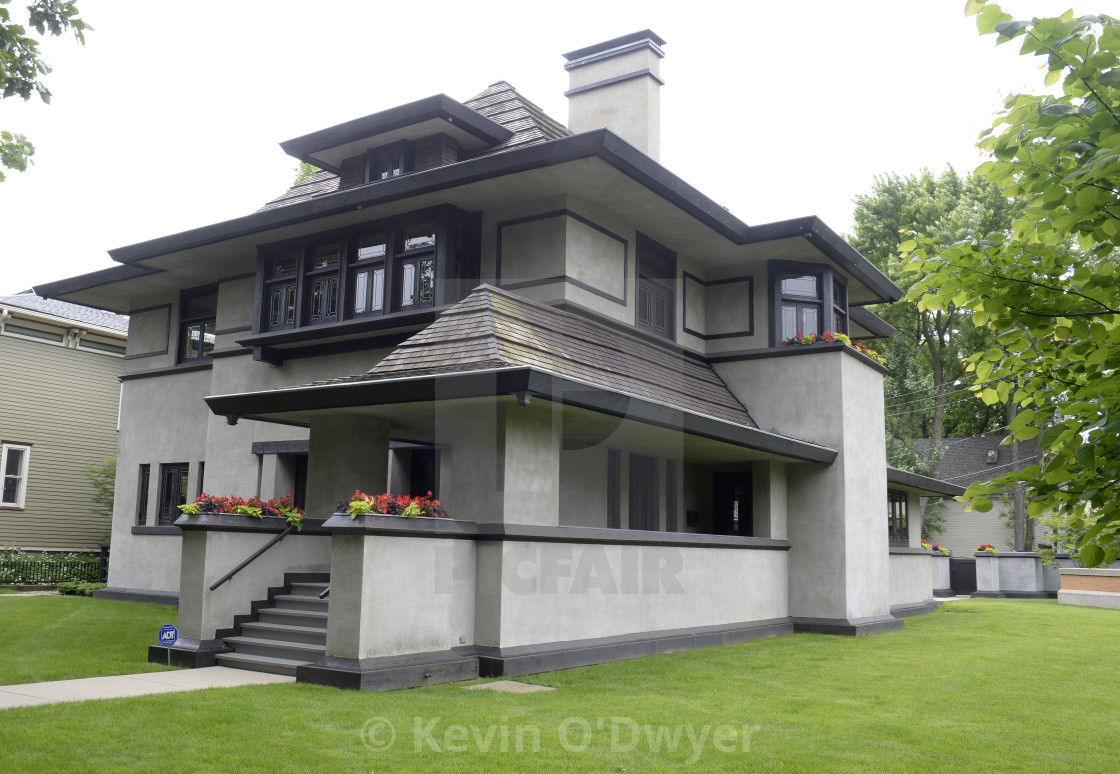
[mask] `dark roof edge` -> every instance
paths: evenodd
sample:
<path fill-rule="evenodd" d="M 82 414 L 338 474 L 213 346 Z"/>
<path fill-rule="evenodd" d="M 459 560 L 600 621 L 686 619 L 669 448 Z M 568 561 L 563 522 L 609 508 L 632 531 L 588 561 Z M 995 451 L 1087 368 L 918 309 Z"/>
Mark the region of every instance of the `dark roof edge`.
<path fill-rule="evenodd" d="M 357 187 L 289 205 L 255 212 L 241 217 L 111 250 L 109 254 L 115 261 L 131 264 L 138 261 L 347 211 L 504 175 L 596 156 L 642 183 L 738 244 L 746 242 L 747 225 L 656 162 L 606 129 L 599 129 L 505 152 L 499 153 Z"/>
<path fill-rule="evenodd" d="M 205 401 L 213 414 L 269 421 L 270 414 L 329 408 L 343 408 L 370 405 L 500 396 L 524 390 L 547 399 L 652 425 L 674 429 L 743 447 L 807 462 L 833 463 L 838 453 L 833 449 L 689 412 L 677 407 L 606 390 L 567 380 L 529 368 L 514 367 L 501 369 L 427 376 L 314 385 L 256 392 L 210 396 Z"/>
<path fill-rule="evenodd" d="M 433 118 L 444 117 L 452 119 L 452 123 L 488 144 L 497 144 L 513 136 L 513 132 L 444 94 L 439 94 L 349 121 L 295 138 L 281 142 L 280 146 L 286 153 L 303 161 L 316 163 L 310 154 Z"/>
<path fill-rule="evenodd" d="M 37 285 L 33 289 L 36 294 L 45 298 L 53 298 L 60 299 L 60 297 L 69 293 L 158 273 L 162 270 L 142 266 L 130 265 L 112 267 L 64 279 Z"/>
<path fill-rule="evenodd" d="M 904 292 L 898 287 L 865 257 L 816 216 L 798 218 L 750 227 L 748 243 L 756 243 L 798 236 L 805 238 L 817 245 L 822 252 L 878 294 L 884 302 L 901 300 Z"/>
<path fill-rule="evenodd" d="M 896 328 L 882 318 L 863 307 L 853 306 L 849 308 L 849 314 L 851 321 L 860 325 L 866 329 L 876 338 L 886 338 L 891 336 L 896 332 Z"/>
<path fill-rule="evenodd" d="M 956 496 L 963 495 L 966 488 L 942 480 L 887 466 L 887 473 L 888 486 L 893 484 L 895 488 L 925 496 L 933 497 Z"/>

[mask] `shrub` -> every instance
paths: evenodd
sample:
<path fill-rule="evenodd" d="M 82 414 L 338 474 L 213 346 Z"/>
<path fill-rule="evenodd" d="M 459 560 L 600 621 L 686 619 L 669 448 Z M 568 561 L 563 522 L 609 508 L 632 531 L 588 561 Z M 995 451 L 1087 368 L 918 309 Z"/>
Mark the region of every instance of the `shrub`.
<path fill-rule="evenodd" d="M 106 583 L 80 582 L 67 582 L 58 584 L 58 590 L 62 595 L 92 596 L 92 592 L 106 587 Z"/>

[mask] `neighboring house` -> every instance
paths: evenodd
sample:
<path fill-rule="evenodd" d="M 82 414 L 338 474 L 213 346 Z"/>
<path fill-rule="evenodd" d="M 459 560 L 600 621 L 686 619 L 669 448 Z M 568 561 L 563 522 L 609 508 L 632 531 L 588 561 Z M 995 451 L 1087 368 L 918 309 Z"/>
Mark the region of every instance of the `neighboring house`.
<path fill-rule="evenodd" d="M 943 520 L 944 531 L 930 540 L 948 548 L 958 557 L 970 557 L 981 544 L 992 544 L 1002 551 L 1014 550 L 1013 506 L 1009 498 L 993 497 L 994 507 L 989 512 L 966 511 L 967 504 L 945 497 L 942 508 L 937 513 Z M 1018 467 L 1011 461 L 1011 446 L 1001 445 L 1005 435 L 998 435 L 943 439 L 943 445 L 945 450 L 937 470 L 938 479 L 963 487 L 1001 475 Z M 1037 440 L 1019 442 L 1019 468 L 1037 463 Z M 930 439 L 916 439 L 915 452 L 926 455 L 930 446 Z"/>
<path fill-rule="evenodd" d="M 381 687 L 489 673 L 518 673 L 805 630 L 859 635 L 899 628 L 901 615 L 932 610 L 929 552 L 919 548 L 918 495 L 957 490 L 885 466 L 882 366 L 840 343 L 787 347 L 782 342 L 800 332 L 835 330 L 859 337 L 888 335 L 891 328 L 862 307 L 899 299 L 900 290 L 815 216 L 750 227 L 658 163 L 661 38 L 647 31 L 568 53 L 570 126 L 561 125 L 503 81 L 462 103 L 440 94 L 281 143 L 286 152 L 323 170 L 252 215 L 112 251 L 121 266 L 41 287 L 49 295 L 131 314 L 109 596 L 179 599 L 179 654 L 203 664 L 228 643 L 239 649 L 217 659 L 289 671 L 314 682 Z M 178 506 L 202 493 L 296 497 L 310 522 L 224 585 L 218 581 L 280 528 L 244 518 L 179 517 Z M 354 491 L 436 492 L 456 520 L 330 517 L 338 501 Z M 229 637 L 231 625 L 287 573 L 289 590 L 274 601 L 299 608 L 242 623 L 242 640 Z M 732 169 L 749 167 L 749 153 L 705 130 L 696 150 Z M 322 632 L 318 644 L 252 651 L 294 621 Z M 305 585 L 329 572 L 329 604 Z"/>
<path fill-rule="evenodd" d="M 86 507 L 92 486 L 82 471 L 116 454 L 120 383 L 128 326 L 127 318 L 106 311 L 41 297 L 30 291 L 0 297 L 0 391 L 5 397 L 0 409 L 0 545 L 34 549 L 88 549 L 109 538 L 111 522 Z"/>

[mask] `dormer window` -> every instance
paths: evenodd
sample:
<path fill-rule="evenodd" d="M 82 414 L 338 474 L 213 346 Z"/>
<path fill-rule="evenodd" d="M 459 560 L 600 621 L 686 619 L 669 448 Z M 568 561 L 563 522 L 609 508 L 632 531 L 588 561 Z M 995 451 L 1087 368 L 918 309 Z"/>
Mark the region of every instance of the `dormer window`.
<path fill-rule="evenodd" d="M 375 182 L 399 176 L 413 171 L 414 154 L 412 143 L 400 142 L 392 145 L 371 149 L 367 154 L 367 171 L 366 178 L 367 182 Z"/>

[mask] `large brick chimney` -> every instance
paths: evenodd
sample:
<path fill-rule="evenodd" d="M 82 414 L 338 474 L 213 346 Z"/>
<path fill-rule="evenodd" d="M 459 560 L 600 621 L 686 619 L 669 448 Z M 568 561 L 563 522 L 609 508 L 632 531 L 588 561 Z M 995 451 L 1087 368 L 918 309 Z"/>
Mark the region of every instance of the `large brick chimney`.
<path fill-rule="evenodd" d="M 569 101 L 568 128 L 577 133 L 603 128 L 609 129 L 655 160 L 659 160 L 660 138 L 660 88 L 664 82 L 658 73 L 665 41 L 649 29 L 565 53 L 570 88 L 565 93 Z"/>

